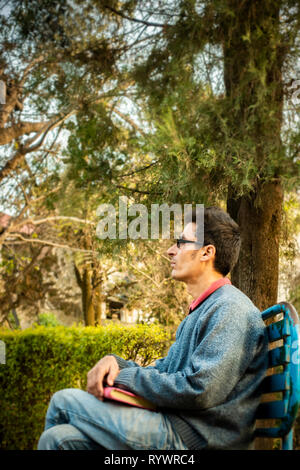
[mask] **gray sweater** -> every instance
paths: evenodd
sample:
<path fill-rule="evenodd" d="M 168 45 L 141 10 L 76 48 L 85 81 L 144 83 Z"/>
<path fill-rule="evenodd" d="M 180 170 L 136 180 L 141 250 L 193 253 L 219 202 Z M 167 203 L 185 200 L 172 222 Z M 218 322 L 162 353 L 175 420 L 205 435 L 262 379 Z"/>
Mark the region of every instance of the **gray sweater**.
<path fill-rule="evenodd" d="M 133 361 L 126 361 L 118 356 L 114 355 L 121 370 L 115 381 L 115 386 L 119 385 L 155 403 L 160 411 L 166 414 L 188 448 L 192 450 L 208 449 L 252 449 L 256 409 L 260 401 L 260 385 L 267 369 L 267 336 L 261 314 L 248 297 L 232 285 L 224 285 L 215 291 L 190 313 L 179 325 L 176 335 L 176 339 L 165 358 L 157 360 L 154 366 L 142 367 Z"/>

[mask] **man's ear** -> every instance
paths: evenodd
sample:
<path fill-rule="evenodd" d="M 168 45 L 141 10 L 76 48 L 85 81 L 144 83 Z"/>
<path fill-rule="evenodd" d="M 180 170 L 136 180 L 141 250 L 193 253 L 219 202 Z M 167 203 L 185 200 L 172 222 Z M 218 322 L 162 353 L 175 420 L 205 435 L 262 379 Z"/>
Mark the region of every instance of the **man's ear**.
<path fill-rule="evenodd" d="M 202 254 L 207 257 L 212 258 L 215 256 L 216 252 L 215 246 L 213 245 L 209 245 L 205 246 L 205 252 Z"/>

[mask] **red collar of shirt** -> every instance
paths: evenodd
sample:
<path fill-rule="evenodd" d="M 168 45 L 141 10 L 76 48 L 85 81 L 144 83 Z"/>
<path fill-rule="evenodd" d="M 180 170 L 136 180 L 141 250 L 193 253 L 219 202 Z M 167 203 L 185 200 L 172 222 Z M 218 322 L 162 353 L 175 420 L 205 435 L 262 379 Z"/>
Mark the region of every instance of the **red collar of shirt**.
<path fill-rule="evenodd" d="M 231 284 L 231 282 L 228 278 L 224 277 L 226 278 L 221 278 L 211 284 L 208 289 L 207 289 L 196 299 L 191 303 L 189 309 L 189 313 L 195 309 L 198 306 L 212 293 L 219 288 L 226 284 Z"/>

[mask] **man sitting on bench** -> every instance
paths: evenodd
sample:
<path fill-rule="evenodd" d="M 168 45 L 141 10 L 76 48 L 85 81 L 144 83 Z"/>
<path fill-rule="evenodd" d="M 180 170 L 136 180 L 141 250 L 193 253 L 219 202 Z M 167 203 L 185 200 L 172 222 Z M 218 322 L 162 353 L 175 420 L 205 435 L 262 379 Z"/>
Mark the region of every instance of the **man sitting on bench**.
<path fill-rule="evenodd" d="M 189 449 L 193 450 L 210 449 L 249 449 L 253 447 L 253 436 L 256 410 L 260 400 L 260 386 L 267 367 L 267 340 L 260 312 L 246 295 L 232 285 L 227 276 L 237 261 L 240 248 L 240 234 L 238 226 L 227 213 L 216 207 L 209 207 L 204 209 L 204 246 L 196 246 L 196 218 L 185 226 L 181 237 L 167 252 L 170 258 L 173 278 L 185 283 L 193 301 L 186 316 L 179 326 L 176 335 L 176 340 L 165 357 L 157 360 L 154 366 L 142 367 L 132 361 L 127 361 L 113 354 L 103 357 L 88 373 L 87 390 L 67 389 L 56 392 L 51 399 L 46 418 L 45 430 L 40 438 L 38 449 L 77 449 L 144 450 Z M 126 405 L 112 401 L 103 401 L 103 385 L 112 385 L 126 389 L 145 398 L 157 406 L 157 412 Z"/>

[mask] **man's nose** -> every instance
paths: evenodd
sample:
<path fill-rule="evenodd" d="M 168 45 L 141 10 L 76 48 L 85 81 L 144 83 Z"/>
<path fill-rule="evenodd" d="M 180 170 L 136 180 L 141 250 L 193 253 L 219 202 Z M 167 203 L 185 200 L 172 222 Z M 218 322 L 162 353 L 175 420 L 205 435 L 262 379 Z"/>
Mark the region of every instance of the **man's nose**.
<path fill-rule="evenodd" d="M 174 244 L 167 250 L 167 255 L 171 256 L 176 254 L 177 252 L 177 246 L 178 245 Z"/>

